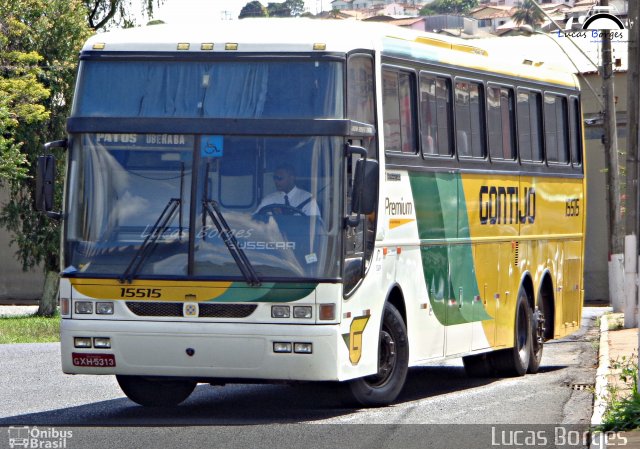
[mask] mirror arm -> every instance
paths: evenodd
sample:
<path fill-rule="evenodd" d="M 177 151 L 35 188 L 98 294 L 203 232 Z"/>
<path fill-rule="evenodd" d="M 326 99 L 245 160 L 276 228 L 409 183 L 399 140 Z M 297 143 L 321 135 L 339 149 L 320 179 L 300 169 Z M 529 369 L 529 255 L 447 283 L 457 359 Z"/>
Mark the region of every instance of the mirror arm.
<path fill-rule="evenodd" d="M 354 154 L 356 154 L 360 155 L 363 159 L 367 160 L 368 153 L 367 149 L 364 148 L 359 146 L 354 146 L 347 144 L 346 143 L 345 150 L 345 156 L 348 157 Z"/>
<path fill-rule="evenodd" d="M 68 140 L 66 139 L 62 139 L 64 140 L 59 140 L 48 142 L 44 144 L 44 148 L 45 152 L 49 153 L 52 148 L 62 148 L 66 150 L 68 147 Z"/>

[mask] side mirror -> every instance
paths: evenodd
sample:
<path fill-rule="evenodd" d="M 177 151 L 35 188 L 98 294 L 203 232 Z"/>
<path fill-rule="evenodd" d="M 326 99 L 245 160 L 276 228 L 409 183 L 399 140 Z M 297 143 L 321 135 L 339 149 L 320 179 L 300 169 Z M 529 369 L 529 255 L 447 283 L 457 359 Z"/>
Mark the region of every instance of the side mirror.
<path fill-rule="evenodd" d="M 352 195 L 352 203 L 351 214 L 370 214 L 375 211 L 379 184 L 379 175 L 378 177 L 379 166 L 377 160 L 361 159 L 356 162 Z"/>
<path fill-rule="evenodd" d="M 38 156 L 36 171 L 36 190 L 35 207 L 37 211 L 44 212 L 49 212 L 53 210 L 55 177 L 55 159 L 53 155 Z"/>

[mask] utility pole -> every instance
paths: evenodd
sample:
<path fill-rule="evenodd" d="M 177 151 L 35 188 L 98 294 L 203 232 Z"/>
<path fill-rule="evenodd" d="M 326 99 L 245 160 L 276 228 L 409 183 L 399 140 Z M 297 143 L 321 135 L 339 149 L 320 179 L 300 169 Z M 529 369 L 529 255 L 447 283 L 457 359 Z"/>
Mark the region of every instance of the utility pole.
<path fill-rule="evenodd" d="M 631 328 L 636 327 L 638 322 L 637 311 L 637 305 L 638 295 L 637 291 L 638 243 L 638 175 L 639 171 L 638 162 L 638 113 L 639 99 L 638 85 L 639 76 L 638 57 L 639 31 L 638 16 L 640 9 L 638 1 L 630 2 L 628 13 L 629 20 L 628 41 L 628 59 L 627 82 L 628 95 L 627 110 L 627 144 L 626 167 L 626 200 L 625 204 L 626 222 L 625 253 L 625 289 L 624 328 Z M 631 263 L 636 269 L 627 268 L 626 263 Z"/>
<path fill-rule="evenodd" d="M 608 188 L 608 202 L 610 206 L 609 215 L 609 249 L 610 255 L 621 255 L 623 251 L 624 230 L 621 213 L 620 192 L 620 183 L 618 149 L 614 87 L 614 75 L 612 59 L 611 36 L 606 32 L 602 32 L 602 84 L 604 103 L 603 117 L 605 158 L 608 162 L 607 178 Z M 608 0 L 601 0 L 601 6 L 608 6 Z"/>

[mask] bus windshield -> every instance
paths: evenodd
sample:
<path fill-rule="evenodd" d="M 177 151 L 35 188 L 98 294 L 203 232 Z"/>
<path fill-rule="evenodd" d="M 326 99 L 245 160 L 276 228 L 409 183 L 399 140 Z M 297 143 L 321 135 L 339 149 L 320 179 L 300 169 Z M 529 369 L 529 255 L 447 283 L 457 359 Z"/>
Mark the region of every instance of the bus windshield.
<path fill-rule="evenodd" d="M 73 115 L 88 117 L 204 117 L 227 118 L 325 118 L 338 119 L 343 118 L 343 66 L 342 62 L 313 60 L 295 61 L 215 61 L 209 62 L 187 61 L 110 61 L 84 60 L 81 64 Z"/>
<path fill-rule="evenodd" d="M 245 137 L 156 134 L 114 134 L 97 133 L 76 135 L 73 140 L 68 186 L 65 249 L 65 265 L 67 274 L 116 277 L 123 279 L 163 277 L 167 276 L 249 280 L 290 279 L 336 279 L 340 272 L 340 184 L 342 139 L 338 137 Z"/>

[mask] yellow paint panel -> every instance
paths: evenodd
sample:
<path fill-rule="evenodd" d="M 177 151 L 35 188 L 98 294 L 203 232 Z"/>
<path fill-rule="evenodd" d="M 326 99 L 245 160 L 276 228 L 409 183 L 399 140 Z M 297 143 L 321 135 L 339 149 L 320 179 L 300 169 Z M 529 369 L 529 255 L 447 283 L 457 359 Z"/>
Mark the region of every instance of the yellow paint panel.
<path fill-rule="evenodd" d="M 389 222 L 389 229 L 393 229 L 408 223 L 413 222 L 416 220 L 412 218 L 408 218 L 410 219 L 390 219 Z"/>
<path fill-rule="evenodd" d="M 137 280 L 130 283 L 120 283 L 116 280 L 86 279 L 71 279 L 71 283 L 74 289 L 81 294 L 95 299 L 128 300 L 181 301 L 199 302 L 214 299 L 225 293 L 231 285 L 231 282 L 188 282 Z"/>
<path fill-rule="evenodd" d="M 349 351 L 350 362 L 355 365 L 359 363 L 362 353 L 362 344 L 363 340 L 362 335 L 370 317 L 368 316 L 361 316 L 353 319 L 350 328 Z"/>

